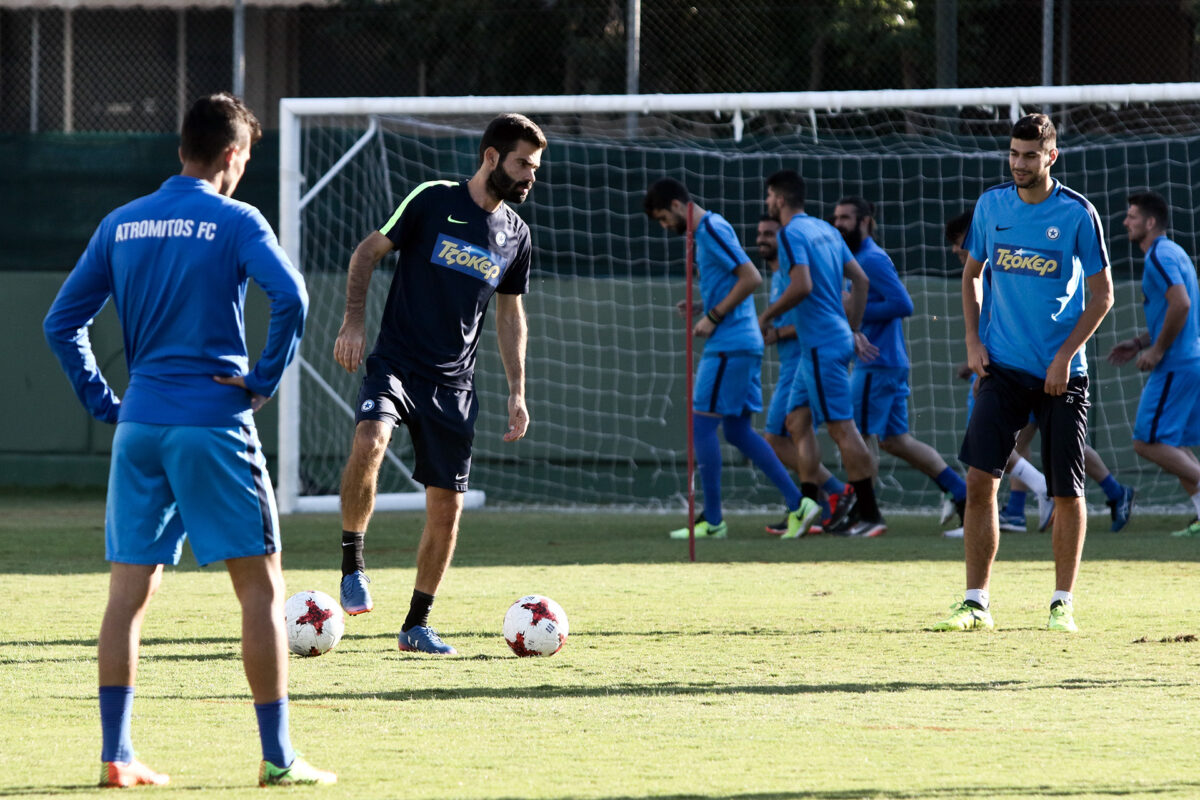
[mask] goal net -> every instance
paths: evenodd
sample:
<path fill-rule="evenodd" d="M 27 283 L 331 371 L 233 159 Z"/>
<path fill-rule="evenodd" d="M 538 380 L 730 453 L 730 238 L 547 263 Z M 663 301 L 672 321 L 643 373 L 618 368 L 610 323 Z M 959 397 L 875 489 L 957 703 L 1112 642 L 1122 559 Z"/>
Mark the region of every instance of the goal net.
<path fill-rule="evenodd" d="M 279 495 L 282 510 L 336 510 L 340 473 L 348 455 L 359 379 L 336 366 L 331 352 L 343 313 L 347 259 L 358 241 L 386 221 L 402 198 L 423 180 L 468 178 L 476 170 L 478 138 L 490 118 L 503 110 L 524 112 L 541 125 L 551 141 L 529 200 L 516 208 L 531 228 L 534 251 L 528 309 L 527 395 L 532 424 L 524 441 L 505 443 L 507 389 L 490 314 L 475 373 L 480 402 L 469 502 L 516 507 L 683 509 L 687 492 L 685 327 L 674 306 L 684 295 L 684 238 L 667 235 L 641 212 L 644 189 L 659 176 L 682 179 L 701 205 L 730 219 L 755 263 L 754 230 L 764 207 L 764 179 L 777 169 L 796 168 L 807 180 L 807 213 L 829 217 L 838 198 L 859 194 L 876 204 L 879 244 L 891 255 L 916 305 L 905 325 L 912 363 L 909 430 L 954 464 L 965 425 L 966 384 L 955 377 L 955 366 L 965 359 L 958 264 L 943 239 L 943 225 L 990 186 L 1008 179 L 1006 153 L 1011 123 L 1023 113 L 1048 109 L 1058 125 L 1061 156 L 1051 174 L 1088 197 L 1101 214 L 1113 264 L 1116 305 L 1087 349 L 1092 383 L 1091 443 L 1120 481 L 1137 486 L 1141 503 L 1177 506 L 1183 499 L 1176 483 L 1131 452 L 1132 423 L 1145 376 L 1103 360 L 1112 344 L 1143 328 L 1140 260 L 1121 229 L 1128 193 L 1146 187 L 1163 193 L 1172 208 L 1172 238 L 1195 254 L 1200 156 L 1200 84 L 729 95 L 288 99 L 281 102 L 281 241 L 306 278 L 311 300 L 306 337 L 281 389 Z M 881 453 L 878 494 L 887 509 L 929 509 L 941 499 L 931 480 Z M 732 448 L 724 447 L 723 497 L 727 508 L 767 508 L 781 503 L 773 487 Z M 412 446 L 401 426 L 380 476 L 380 508 L 421 507 L 421 488 L 411 480 Z M 368 335 L 373 342 L 395 262 L 389 257 L 373 277 L 368 305 Z M 768 401 L 779 367 L 770 347 L 764 359 L 764 393 Z M 822 435 L 823 460 L 841 475 L 836 447 Z M 1088 489 L 1090 505 L 1103 507 L 1103 496 L 1093 481 Z"/>

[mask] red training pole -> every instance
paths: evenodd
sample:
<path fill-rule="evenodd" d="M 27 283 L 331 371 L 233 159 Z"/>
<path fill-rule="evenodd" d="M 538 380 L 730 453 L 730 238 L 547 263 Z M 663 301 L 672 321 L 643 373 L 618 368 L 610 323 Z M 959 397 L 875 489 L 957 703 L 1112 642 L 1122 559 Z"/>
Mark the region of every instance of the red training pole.
<path fill-rule="evenodd" d="M 686 356 L 686 379 L 687 473 L 689 550 L 689 561 L 693 563 L 696 559 L 695 551 L 694 514 L 695 497 L 694 482 L 695 460 L 693 430 L 693 412 L 692 401 L 694 377 L 692 321 L 693 315 L 694 228 L 693 223 L 693 204 L 689 201 L 687 209 L 686 250 L 685 268 L 686 278 L 685 312 Z"/>

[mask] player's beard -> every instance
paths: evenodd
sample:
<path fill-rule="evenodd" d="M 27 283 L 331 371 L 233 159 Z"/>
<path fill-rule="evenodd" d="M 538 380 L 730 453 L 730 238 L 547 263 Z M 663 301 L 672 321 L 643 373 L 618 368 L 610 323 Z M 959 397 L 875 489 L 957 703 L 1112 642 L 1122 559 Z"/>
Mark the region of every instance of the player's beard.
<path fill-rule="evenodd" d="M 490 193 L 501 200 L 511 203 L 522 203 L 533 183 L 526 181 L 519 181 L 509 176 L 502 166 L 498 166 L 488 174 L 487 186 Z"/>
<path fill-rule="evenodd" d="M 851 231 L 840 231 L 848 247 L 852 253 L 857 252 L 861 245 L 863 240 L 861 232 L 856 228 Z"/>

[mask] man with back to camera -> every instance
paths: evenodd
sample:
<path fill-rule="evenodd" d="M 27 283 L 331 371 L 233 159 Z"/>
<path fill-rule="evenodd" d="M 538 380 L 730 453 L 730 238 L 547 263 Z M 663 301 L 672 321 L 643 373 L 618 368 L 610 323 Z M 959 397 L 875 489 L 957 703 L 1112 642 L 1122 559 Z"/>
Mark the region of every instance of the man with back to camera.
<path fill-rule="evenodd" d="M 987 190 L 977 203 L 965 246 L 969 253 L 962 283 L 968 365 L 978 377 L 975 404 L 959 457 L 968 467 L 964 534 L 967 590 L 962 601 L 951 608 L 951 615 L 934 626 L 935 630 L 992 629 L 988 588 L 999 539 L 995 493 L 1018 434 L 1033 411 L 1040 428 L 1046 479 L 1055 502 L 1052 541 L 1056 571 L 1047 630 L 1076 632 L 1072 596 L 1086 532 L 1084 441 L 1087 429 L 1088 381 L 1084 346 L 1112 305 L 1112 281 L 1099 216 L 1091 203 L 1050 176 L 1050 169 L 1059 156 L 1054 125 L 1043 113 L 1024 116 L 1013 126 L 1008 157 L 1012 180 Z M 986 323 L 980 330 L 980 278 L 986 262 L 991 277 Z M 1085 302 L 1084 282 L 1093 302 Z"/>
<path fill-rule="evenodd" d="M 453 555 L 469 475 L 478 401 L 473 388 L 476 350 L 489 300 L 496 295 L 498 344 L 509 388 L 507 443 L 522 439 L 528 426 L 524 367 L 527 327 L 522 295 L 528 291 L 531 254 L 529 228 L 510 206 L 526 200 L 547 143 L 540 128 L 523 115 L 508 113 L 491 120 L 480 141 L 480 166 L 468 182 L 432 181 L 420 184 L 402 202 L 388 221 L 359 244 L 350 259 L 344 320 L 333 350 L 336 361 L 351 373 L 359 367 L 365 351 L 365 305 L 372 272 L 382 257 L 397 249 L 399 256 L 375 347 L 368 359 L 358 399 L 354 440 L 342 480 L 342 607 L 352 616 L 373 609 L 363 557 L 364 536 L 374 508 L 377 476 L 394 427 L 403 421 L 412 437 L 415 461 L 413 478 L 425 486 L 426 518 L 417 553 L 417 573 L 409 610 L 398 637 L 399 650 L 444 655 L 457 653 L 427 624 L 431 607 Z"/>
<path fill-rule="evenodd" d="M 98 641 L 100 719 L 102 730 L 100 786 L 165 785 L 169 779 L 135 759 L 130 729 L 142 623 L 151 598 L 161 583 L 164 563 L 178 564 L 185 537 L 201 565 L 224 560 L 242 611 L 242 655 L 254 702 L 261 743 L 260 786 L 334 783 L 336 775 L 316 769 L 294 753 L 288 732 L 288 663 L 278 517 L 270 480 L 252 416 L 277 389 L 284 369 L 299 347 L 308 300 L 301 275 L 290 264 L 262 215 L 251 206 L 231 199 L 261 132 L 257 119 L 237 97 L 222 93 L 198 99 L 183 119 L 179 154 L 183 169 L 154 193 L 113 211 L 101 223 L 51 307 L 44 324 L 46 337 L 87 410 L 100 421 L 116 422 L 105 519 L 106 557 L 111 563 L 110 593 Z M 111 295 L 120 320 L 131 381 L 124 397 L 118 400 L 97 366 L 86 329 Z M 267 344 L 251 370 L 245 342 L 243 301 L 249 277 L 265 290 L 271 306 Z"/>

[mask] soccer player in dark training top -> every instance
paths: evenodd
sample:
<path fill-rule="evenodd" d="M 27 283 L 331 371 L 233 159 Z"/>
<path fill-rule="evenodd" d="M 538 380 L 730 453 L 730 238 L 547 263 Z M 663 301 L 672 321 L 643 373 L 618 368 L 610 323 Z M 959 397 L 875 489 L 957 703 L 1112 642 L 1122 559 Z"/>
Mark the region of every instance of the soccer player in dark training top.
<path fill-rule="evenodd" d="M 373 608 L 363 557 L 363 540 L 374 506 L 377 475 L 395 425 L 407 425 L 414 447 L 414 479 L 426 486 L 426 519 L 417 554 L 417 574 L 409 611 L 398 637 L 399 650 L 449 655 L 456 653 L 428 624 L 430 609 L 453 555 L 469 474 L 478 401 L 474 391 L 474 368 L 477 345 L 488 303 L 496 295 L 498 343 L 509 388 L 509 425 L 504 441 L 522 439 L 528 426 L 524 369 L 527 329 L 522 297 L 528 290 L 531 255 L 529 228 L 510 206 L 526 200 L 547 143 L 539 127 L 521 114 L 502 114 L 490 122 L 480 143 L 480 166 L 468 182 L 432 181 L 416 186 L 379 230 L 364 238 L 350 259 L 345 316 L 333 352 L 338 363 L 353 373 L 365 354 L 364 310 L 371 274 L 380 260 L 394 250 L 400 254 L 375 347 L 369 356 L 357 403 L 354 445 L 342 478 L 341 501 L 343 525 L 341 603 L 348 615 L 368 612 Z"/>

